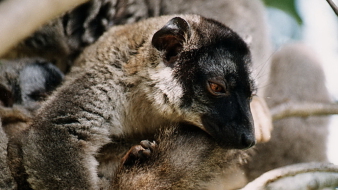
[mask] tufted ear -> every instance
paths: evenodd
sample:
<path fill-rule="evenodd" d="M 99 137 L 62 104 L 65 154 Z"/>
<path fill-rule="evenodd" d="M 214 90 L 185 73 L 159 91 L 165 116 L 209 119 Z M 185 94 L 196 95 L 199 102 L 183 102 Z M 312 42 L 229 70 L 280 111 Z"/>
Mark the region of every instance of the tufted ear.
<path fill-rule="evenodd" d="M 177 56 L 181 51 L 183 47 L 183 44 L 186 39 L 184 39 L 190 35 L 190 27 L 188 23 L 183 19 L 179 17 L 176 17 L 172 19 L 164 26 L 153 35 L 152 41 L 152 45 L 158 50 L 164 52 L 164 59 L 165 63 L 170 64 L 174 63 L 176 61 L 177 57 Z"/>

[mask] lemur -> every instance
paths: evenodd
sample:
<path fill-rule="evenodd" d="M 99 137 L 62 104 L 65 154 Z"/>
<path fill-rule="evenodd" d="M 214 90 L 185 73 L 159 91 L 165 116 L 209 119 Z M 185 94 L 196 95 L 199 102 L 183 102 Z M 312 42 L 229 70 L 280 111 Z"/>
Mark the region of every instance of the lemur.
<path fill-rule="evenodd" d="M 114 176 L 118 163 L 131 146 L 143 139 L 152 138 L 160 128 L 167 128 L 177 124 L 188 124 L 202 130 L 223 148 L 234 149 L 247 149 L 255 144 L 254 128 L 249 105 L 255 88 L 249 69 L 251 61 L 249 48 L 243 40 L 229 28 L 214 20 L 195 15 L 178 15 L 153 18 L 133 24 L 113 27 L 80 56 L 66 81 L 41 107 L 29 128 L 21 133 L 20 137 L 10 143 L 9 152 L 14 158 L 18 157 L 22 160 L 20 165 L 12 166 L 11 170 L 20 171 L 26 182 L 18 185 L 23 189 L 96 189 Z"/>

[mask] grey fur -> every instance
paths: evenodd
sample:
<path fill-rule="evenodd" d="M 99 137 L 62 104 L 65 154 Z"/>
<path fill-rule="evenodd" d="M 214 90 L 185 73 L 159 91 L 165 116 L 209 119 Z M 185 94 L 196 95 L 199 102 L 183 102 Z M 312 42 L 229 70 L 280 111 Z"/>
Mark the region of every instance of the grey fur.
<path fill-rule="evenodd" d="M 7 158 L 7 149 L 8 139 L 2 127 L 1 116 L 0 118 L 0 189 L 3 190 L 12 190 L 16 189 L 16 184 L 13 177 L 12 176 L 8 165 Z"/>
<path fill-rule="evenodd" d="M 12 170 L 23 172 L 23 176 L 27 175 L 29 186 L 34 189 L 95 189 L 106 184 L 111 179 L 122 156 L 131 146 L 148 137 L 153 137 L 159 127 L 170 127 L 173 123 L 188 122 L 210 133 L 222 146 L 242 148 L 253 145 L 253 131 L 252 120 L 249 108 L 249 100 L 253 89 L 248 70 L 250 55 L 246 44 L 233 31 L 217 22 L 194 15 L 179 15 L 187 21 L 180 18 L 169 21 L 173 16 L 150 19 L 136 24 L 114 27 L 105 34 L 92 46 L 87 49 L 79 59 L 69 78 L 44 105 L 39 111 L 29 129 L 23 132 L 21 137 L 14 142 L 9 151 L 15 157 L 22 159 L 22 165 L 15 166 Z M 199 82 L 195 80 L 217 76 L 224 77 L 229 81 L 223 95 L 214 100 L 207 92 L 205 81 Z M 190 61 L 190 53 L 203 50 L 194 56 L 196 62 L 188 67 L 182 67 Z M 167 43 L 166 38 L 175 36 L 176 44 Z M 196 78 L 194 69 L 198 68 L 202 78 Z M 157 40 L 153 35 L 156 31 L 161 31 Z M 175 75 L 180 72 L 187 75 L 183 78 Z M 222 100 L 216 107 L 210 102 Z M 217 83 L 225 79 L 213 78 Z M 230 119 L 220 121 L 218 117 Z M 225 40 L 221 44 L 218 40 Z"/>
<path fill-rule="evenodd" d="M 273 123 L 274 127 L 270 142 L 256 145 L 256 153 L 250 161 L 246 169 L 249 180 L 252 180 L 268 170 L 296 163 L 317 161 L 322 162 L 327 161 L 326 150 L 328 131 L 328 118 L 323 116 L 312 116 L 302 118 L 294 117 L 278 120 Z M 325 85 L 325 76 L 320 62 L 311 49 L 302 44 L 289 44 L 284 47 L 275 53 L 272 60 L 272 66 L 270 78 L 270 84 L 267 88 L 267 102 L 269 107 L 273 107 L 283 103 L 302 102 L 310 102 L 327 103 L 331 101 L 328 91 Z"/>

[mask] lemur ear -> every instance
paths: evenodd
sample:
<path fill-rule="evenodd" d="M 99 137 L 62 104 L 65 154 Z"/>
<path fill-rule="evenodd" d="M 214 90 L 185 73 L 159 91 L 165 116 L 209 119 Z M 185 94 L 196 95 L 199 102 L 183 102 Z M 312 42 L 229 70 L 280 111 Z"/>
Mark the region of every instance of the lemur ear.
<path fill-rule="evenodd" d="M 181 51 L 183 47 L 183 44 L 186 39 L 190 34 L 190 27 L 188 23 L 183 19 L 179 17 L 176 17 L 172 19 L 164 26 L 153 35 L 152 41 L 152 45 L 157 49 L 164 52 L 164 59 L 165 63 L 170 64 L 174 63 L 176 61 L 177 57 L 177 56 Z"/>

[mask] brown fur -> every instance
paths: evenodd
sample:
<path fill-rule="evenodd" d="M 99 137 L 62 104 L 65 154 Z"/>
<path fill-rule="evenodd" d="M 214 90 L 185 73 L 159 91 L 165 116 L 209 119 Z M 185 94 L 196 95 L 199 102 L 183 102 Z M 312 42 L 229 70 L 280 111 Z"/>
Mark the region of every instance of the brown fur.
<path fill-rule="evenodd" d="M 209 136 L 201 131 L 188 126 L 174 126 L 168 129 L 159 131 L 155 140 L 156 145 L 154 150 L 150 149 L 151 153 L 149 157 L 149 149 L 139 145 L 131 148 L 123 159 L 118 172 L 112 183 L 112 189 L 117 190 L 136 190 L 171 189 L 175 190 L 184 189 L 207 189 L 212 190 L 237 189 L 244 186 L 247 182 L 244 172 L 239 169 L 246 165 L 247 161 L 254 152 L 254 148 L 246 151 L 230 149 L 225 149 L 221 147 Z M 259 116 L 255 122 L 256 137 L 262 141 L 269 141 L 272 124 L 267 124 L 266 117 L 271 119 L 267 112 L 267 107 L 265 102 L 260 97 L 254 97 L 251 103 L 252 114 Z M 146 155 L 143 155 L 142 151 L 147 151 Z M 128 160 L 128 164 L 124 164 L 125 160 Z"/>
<path fill-rule="evenodd" d="M 112 189 L 117 190 L 180 190 L 191 190 L 214 189 L 216 185 L 214 180 L 219 176 L 232 174 L 233 170 L 244 163 L 247 156 L 245 151 L 225 149 L 221 147 L 209 136 L 200 130 L 189 126 L 178 126 L 161 131 L 156 139 L 159 144 L 152 153 L 149 159 L 143 162 L 136 162 L 133 166 L 128 165 L 121 168 L 118 172 L 116 177 L 112 183 Z"/>

